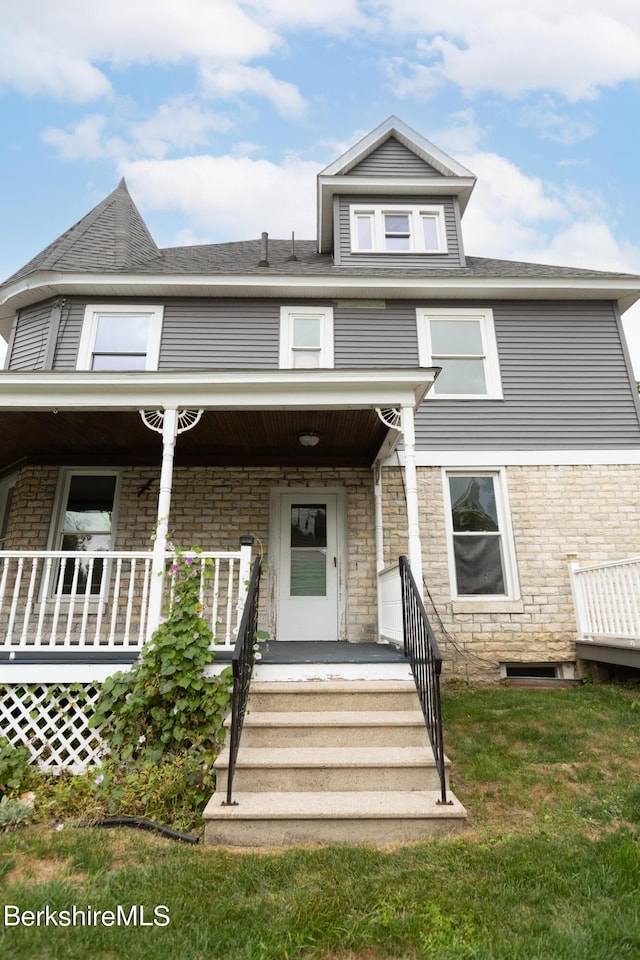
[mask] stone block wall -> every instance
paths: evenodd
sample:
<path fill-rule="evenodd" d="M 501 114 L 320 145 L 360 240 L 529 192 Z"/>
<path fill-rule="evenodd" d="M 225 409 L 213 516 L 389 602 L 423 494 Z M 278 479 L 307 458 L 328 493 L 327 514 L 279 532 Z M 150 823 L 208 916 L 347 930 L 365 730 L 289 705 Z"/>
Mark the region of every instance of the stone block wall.
<path fill-rule="evenodd" d="M 445 657 L 444 674 L 472 679 L 498 680 L 501 663 L 558 663 L 574 661 L 576 630 L 567 556 L 575 553 L 581 565 L 640 555 L 640 467 L 635 465 L 517 466 L 506 468 L 508 501 L 510 506 L 521 602 L 452 601 L 448 563 L 442 469 L 419 467 L 418 477 L 425 584 L 430 595 L 425 595 L 425 605 Z M 406 549 L 406 520 L 404 514 L 404 494 L 399 468 L 384 469 L 385 560 L 389 562 Z"/>

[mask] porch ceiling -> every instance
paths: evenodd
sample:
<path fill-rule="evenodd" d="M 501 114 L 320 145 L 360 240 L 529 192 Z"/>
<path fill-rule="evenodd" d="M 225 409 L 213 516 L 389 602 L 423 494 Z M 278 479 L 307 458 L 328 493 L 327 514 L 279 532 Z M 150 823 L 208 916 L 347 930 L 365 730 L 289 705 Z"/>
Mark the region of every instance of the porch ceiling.
<path fill-rule="evenodd" d="M 206 410 L 198 424 L 191 430 L 177 437 L 174 461 L 179 465 L 370 466 L 389 433 L 373 409 L 331 410 L 308 410 Z M 123 465 L 160 465 L 162 446 L 160 435 L 148 429 L 136 411 L 61 411 L 0 411 L 0 471 L 24 459 L 34 463 L 86 466 Z M 297 436 L 309 430 L 320 435 L 319 443 L 314 447 L 302 447 Z"/>

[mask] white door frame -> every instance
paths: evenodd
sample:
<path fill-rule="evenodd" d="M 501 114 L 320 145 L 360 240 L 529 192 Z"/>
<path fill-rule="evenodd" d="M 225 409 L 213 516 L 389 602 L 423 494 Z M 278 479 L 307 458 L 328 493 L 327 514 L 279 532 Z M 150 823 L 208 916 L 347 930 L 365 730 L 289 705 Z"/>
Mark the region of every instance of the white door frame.
<path fill-rule="evenodd" d="M 277 639 L 278 623 L 279 569 L 281 544 L 282 506 L 283 497 L 300 494 L 322 497 L 328 495 L 336 495 L 336 523 L 338 640 L 346 640 L 347 553 L 347 528 L 346 489 L 340 486 L 309 486 L 297 484 L 290 486 L 280 486 L 272 488 L 270 492 L 269 543 L 267 621 L 270 635 Z"/>

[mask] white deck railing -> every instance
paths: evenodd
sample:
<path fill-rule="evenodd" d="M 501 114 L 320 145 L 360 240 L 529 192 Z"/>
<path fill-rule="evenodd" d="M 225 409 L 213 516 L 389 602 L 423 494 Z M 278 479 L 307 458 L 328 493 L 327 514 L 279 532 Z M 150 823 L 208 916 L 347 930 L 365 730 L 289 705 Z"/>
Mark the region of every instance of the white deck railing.
<path fill-rule="evenodd" d="M 145 642 L 150 624 L 149 600 L 152 557 L 150 552 L 0 551 L 0 649 L 11 650 L 139 650 Z M 200 593 L 204 616 L 214 633 L 216 647 L 229 647 L 233 645 L 245 597 L 248 566 L 245 547 L 235 552 L 202 552 L 193 557 L 201 570 Z M 170 608 L 173 581 L 169 572 L 165 581 L 164 613 Z M 212 576 L 205 576 L 205 564 L 210 561 Z"/>
<path fill-rule="evenodd" d="M 581 567 L 576 563 L 570 563 L 571 580 L 578 630 L 578 639 L 582 642 L 598 642 L 621 646 L 640 646 L 640 556 L 623 560 Z"/>
<path fill-rule="evenodd" d="M 401 584 L 399 566 L 397 562 L 384 568 L 378 575 L 379 632 L 381 639 L 387 640 L 399 645 L 403 645 L 403 621 Z"/>

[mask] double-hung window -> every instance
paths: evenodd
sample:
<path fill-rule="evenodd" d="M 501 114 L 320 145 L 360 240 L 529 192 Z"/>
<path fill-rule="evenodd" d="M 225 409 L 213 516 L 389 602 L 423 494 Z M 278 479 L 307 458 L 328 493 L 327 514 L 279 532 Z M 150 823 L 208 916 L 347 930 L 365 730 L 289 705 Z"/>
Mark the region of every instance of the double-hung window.
<path fill-rule="evenodd" d="M 362 205 L 353 204 L 350 208 L 351 232 L 351 248 L 353 253 L 416 253 L 431 254 L 447 252 L 446 229 L 443 206 L 416 206 L 403 204 L 393 205 L 382 204 Z"/>
<path fill-rule="evenodd" d="M 506 499 L 505 480 L 502 470 L 492 471 L 445 471 L 444 480 L 449 548 L 449 558 L 452 593 L 455 598 L 496 598 L 515 599 L 518 591 L 513 542 Z"/>
<path fill-rule="evenodd" d="M 477 398 L 502 399 L 500 372 L 492 309 L 430 308 L 417 310 L 419 357 L 421 366 L 437 366 L 442 368 L 428 397 L 460 399 L 473 399 Z"/>
<path fill-rule="evenodd" d="M 69 558 L 62 557 L 55 580 L 57 594 L 99 594 L 102 578 L 105 573 L 105 565 L 102 558 L 83 557 L 84 553 L 104 552 L 113 549 L 114 513 L 118 475 L 116 471 L 64 471 L 61 477 L 51 541 L 53 549 L 70 554 Z"/>
<path fill-rule="evenodd" d="M 158 366 L 162 320 L 162 308 L 158 306 L 131 306 L 90 304 L 86 307 L 78 354 L 77 369 L 82 370 L 119 371 L 156 370 Z"/>
<path fill-rule="evenodd" d="M 281 308 L 280 339 L 280 367 L 298 369 L 329 368 L 334 366 L 333 345 L 333 311 L 332 307 L 293 306 Z"/>

